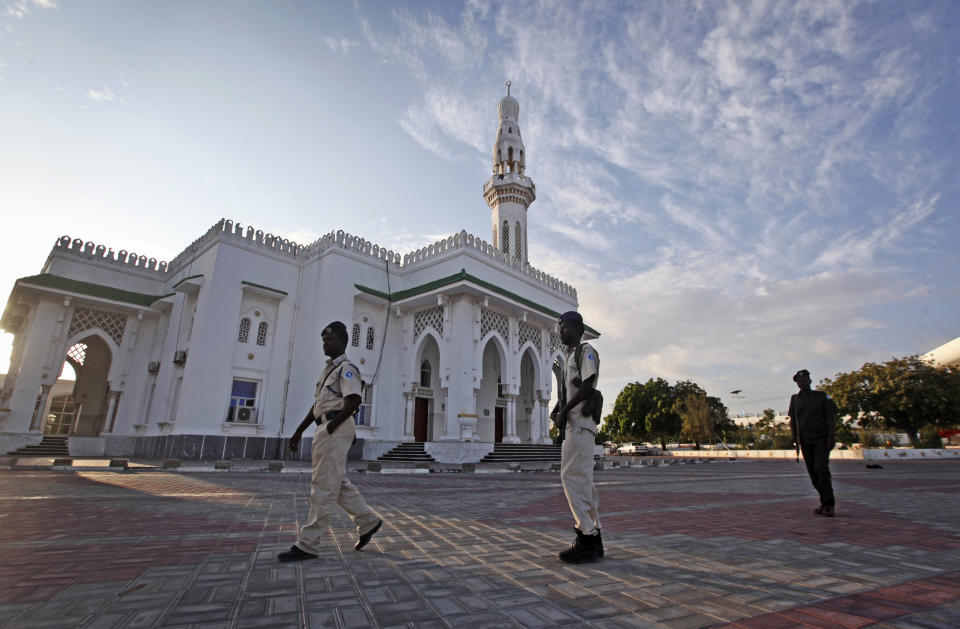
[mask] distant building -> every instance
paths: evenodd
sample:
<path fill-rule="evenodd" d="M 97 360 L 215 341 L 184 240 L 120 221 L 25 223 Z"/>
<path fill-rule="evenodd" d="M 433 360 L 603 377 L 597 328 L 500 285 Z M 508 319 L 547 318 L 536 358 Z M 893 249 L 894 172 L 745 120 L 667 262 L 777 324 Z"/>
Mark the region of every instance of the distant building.
<path fill-rule="evenodd" d="M 402 441 L 429 442 L 437 460 L 477 460 L 499 443 L 549 444 L 548 412 L 554 363 L 562 350 L 555 323 L 560 312 L 577 308 L 576 289 L 528 264 L 527 212 L 537 190 L 525 171 L 525 149 L 518 124 L 519 104 L 509 93 L 499 102 L 499 122 L 493 149 L 493 173 L 481 189 L 492 216 L 492 242 L 462 232 L 403 256 L 343 231 L 330 232 L 307 247 L 222 219 L 168 263 L 65 236 L 57 241 L 39 275 L 19 278 L 10 294 L 0 325 L 15 336 L 9 373 L 0 392 L 0 446 L 3 452 L 41 440 L 56 402 L 53 387 L 64 360 L 76 370 L 72 415 L 61 409 L 55 430 L 69 433 L 74 454 L 135 455 L 162 458 L 274 458 L 309 408 L 324 360 L 320 332 L 329 321 L 342 320 L 352 332 L 347 354 L 361 369 L 364 402 L 356 420 L 365 458 L 374 458 Z M 599 334 L 590 327 L 587 339 Z"/>

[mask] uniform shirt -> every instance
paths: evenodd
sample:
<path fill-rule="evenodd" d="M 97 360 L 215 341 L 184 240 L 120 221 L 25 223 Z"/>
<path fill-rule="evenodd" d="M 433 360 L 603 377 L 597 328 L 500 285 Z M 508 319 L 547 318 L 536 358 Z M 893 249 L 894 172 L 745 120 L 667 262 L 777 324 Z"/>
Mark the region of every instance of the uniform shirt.
<path fill-rule="evenodd" d="M 576 360 L 577 346 L 569 349 L 564 365 L 564 378 L 567 400 L 573 399 L 579 389 L 572 381 L 579 376 L 581 383 L 596 374 L 599 379 L 599 356 L 595 349 L 588 343 L 583 343 L 579 369 Z M 582 413 L 582 407 L 585 401 L 578 404 L 568 412 L 568 420 L 572 425 L 590 430 L 592 432 L 596 433 L 596 425 L 592 417 L 584 417 Z M 593 384 L 597 389 L 597 380 Z"/>
<path fill-rule="evenodd" d="M 832 400 L 822 391 L 811 390 L 807 392 L 802 391 L 791 396 L 788 415 L 795 424 L 795 429 L 802 440 L 808 440 L 827 437 L 830 433 L 830 422 L 833 422 L 836 414 L 836 408 Z"/>
<path fill-rule="evenodd" d="M 328 360 L 319 380 L 318 379 L 313 410 L 314 416 L 319 419 L 324 419 L 323 415 L 328 412 L 341 410 L 343 403 L 343 398 L 351 394 L 362 395 L 362 388 L 359 369 L 347 359 L 345 353 L 335 358 Z M 337 369 L 340 373 L 329 373 Z"/>

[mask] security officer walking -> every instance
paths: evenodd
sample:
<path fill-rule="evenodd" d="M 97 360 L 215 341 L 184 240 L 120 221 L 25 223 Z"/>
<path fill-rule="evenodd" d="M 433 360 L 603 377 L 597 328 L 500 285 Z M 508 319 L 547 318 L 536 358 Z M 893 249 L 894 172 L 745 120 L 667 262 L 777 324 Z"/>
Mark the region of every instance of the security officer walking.
<path fill-rule="evenodd" d="M 368 505 L 358 490 L 347 477 L 345 468 L 348 451 L 354 440 L 356 433 L 352 417 L 362 402 L 360 372 L 354 364 L 346 360 L 345 351 L 349 338 L 346 327 L 342 322 L 334 321 L 322 331 L 323 352 L 329 357 L 316 388 L 315 402 L 290 439 L 290 450 L 296 451 L 304 431 L 315 422 L 316 428 L 312 441 L 312 474 L 310 484 L 310 508 L 306 523 L 300 527 L 295 544 L 289 550 L 278 554 L 280 562 L 300 561 L 317 558 L 321 545 L 321 538 L 327 531 L 335 506 L 339 505 L 352 519 L 359 535 L 354 550 L 360 551 L 381 527 L 382 521 Z"/>
<path fill-rule="evenodd" d="M 582 315 L 570 310 L 559 317 L 559 335 L 567 353 L 562 372 L 561 398 L 550 415 L 564 436 L 561 451 L 561 482 L 575 522 L 576 539 L 570 548 L 559 553 L 559 559 L 568 563 L 580 563 L 596 561 L 604 556 L 599 517 L 599 495 L 593 480 L 595 438 L 597 426 L 592 416 L 584 415 L 584 403 L 592 396 L 598 377 L 599 357 L 592 345 L 580 342 L 585 331 Z"/>
<path fill-rule="evenodd" d="M 835 437 L 837 409 L 832 400 L 822 391 L 811 390 L 811 378 L 808 370 L 802 368 L 792 378 L 801 391 L 791 396 L 788 414 L 793 442 L 800 448 L 810 479 L 820 498 L 820 506 L 813 510 L 815 514 L 833 517 L 835 513 L 835 499 L 829 467 L 830 452 L 835 447 Z"/>

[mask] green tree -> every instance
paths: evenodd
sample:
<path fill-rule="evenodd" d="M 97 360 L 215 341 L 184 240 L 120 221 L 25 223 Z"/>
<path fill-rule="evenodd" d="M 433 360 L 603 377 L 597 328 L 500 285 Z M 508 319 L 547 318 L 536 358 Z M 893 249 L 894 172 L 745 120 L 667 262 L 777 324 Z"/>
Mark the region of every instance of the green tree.
<path fill-rule="evenodd" d="M 820 389 L 828 393 L 837 405 L 840 413 L 857 419 L 863 428 L 877 427 L 907 433 L 914 448 L 920 445 L 920 434 L 923 429 L 955 425 L 960 419 L 960 370 L 936 367 L 915 356 L 895 358 L 883 363 L 866 363 L 859 370 L 840 374 L 831 379 L 821 380 Z"/>
<path fill-rule="evenodd" d="M 697 393 L 689 393 L 685 396 L 677 399 L 674 405 L 674 410 L 679 416 L 681 420 L 681 432 L 684 437 L 691 439 L 696 443 L 696 448 L 700 449 L 703 441 L 710 438 L 714 432 L 711 409 L 704 391 Z"/>

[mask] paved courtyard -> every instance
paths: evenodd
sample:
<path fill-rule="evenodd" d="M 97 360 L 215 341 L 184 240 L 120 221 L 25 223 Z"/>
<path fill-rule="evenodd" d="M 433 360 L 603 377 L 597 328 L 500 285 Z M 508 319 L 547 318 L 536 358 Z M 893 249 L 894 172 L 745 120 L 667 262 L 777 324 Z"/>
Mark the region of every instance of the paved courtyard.
<path fill-rule="evenodd" d="M 868 470 L 863 462 L 833 462 L 838 518 L 812 516 L 816 500 L 800 464 L 789 461 L 692 464 L 598 472 L 607 559 L 593 565 L 567 566 L 555 554 L 573 540 L 571 520 L 556 473 L 396 474 L 351 473 L 352 479 L 387 522 L 365 551 L 353 552 L 355 536 L 346 516 L 335 518 L 329 545 L 317 561 L 280 565 L 274 556 L 293 542 L 296 521 L 306 517 L 307 473 L 46 471 L 2 471 L 0 481 L 0 627 L 185 627 L 705 627 L 733 623 L 740 627 L 960 627 L 960 464 L 951 462 L 893 462 Z"/>

